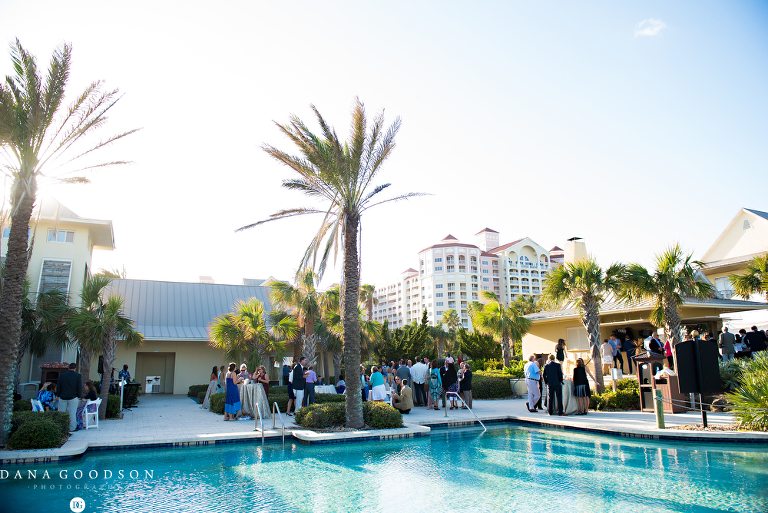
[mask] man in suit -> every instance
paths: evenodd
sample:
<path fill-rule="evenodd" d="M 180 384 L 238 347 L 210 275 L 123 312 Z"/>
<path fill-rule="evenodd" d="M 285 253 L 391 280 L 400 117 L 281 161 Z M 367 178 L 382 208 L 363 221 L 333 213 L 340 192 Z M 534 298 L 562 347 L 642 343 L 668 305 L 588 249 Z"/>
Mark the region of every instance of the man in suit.
<path fill-rule="evenodd" d="M 554 403 L 556 397 L 557 399 L 558 415 L 563 416 L 562 393 L 563 375 L 560 363 L 555 361 L 555 355 L 549 354 L 549 361 L 544 367 L 543 375 L 545 383 L 548 387 L 549 394 L 548 407 L 549 416 L 554 414 Z"/>
<path fill-rule="evenodd" d="M 767 346 L 767 342 L 766 335 L 764 331 L 759 331 L 756 326 L 752 326 L 751 329 L 753 331 L 748 332 L 744 337 L 754 356 L 756 352 L 762 351 L 766 350 Z"/>
<path fill-rule="evenodd" d="M 412 391 L 408 384 L 408 380 L 396 376 L 395 381 L 400 389 L 400 394 L 393 394 L 393 406 L 403 414 L 408 414 L 413 407 Z"/>
<path fill-rule="evenodd" d="M 69 365 L 69 370 L 59 375 L 57 388 L 60 395 L 58 410 L 68 412 L 70 419 L 70 432 L 76 431 L 77 427 L 77 420 L 76 415 L 80 397 L 83 395 L 83 386 L 81 373 L 74 372 L 77 366 L 75 362 Z"/>
<path fill-rule="evenodd" d="M 296 409 L 301 407 L 304 395 L 306 383 L 306 378 L 309 372 L 304 370 L 307 364 L 307 360 L 305 357 L 301 357 L 298 364 L 293 368 L 293 381 L 292 385 L 294 394 L 296 398 Z"/>
<path fill-rule="evenodd" d="M 735 336 L 731 333 L 729 331 L 727 327 L 723 327 L 723 332 L 719 335 L 719 339 L 718 343 L 721 350 L 722 356 L 722 360 L 725 362 L 729 360 L 734 359 L 735 347 L 734 349 L 735 340 Z"/>

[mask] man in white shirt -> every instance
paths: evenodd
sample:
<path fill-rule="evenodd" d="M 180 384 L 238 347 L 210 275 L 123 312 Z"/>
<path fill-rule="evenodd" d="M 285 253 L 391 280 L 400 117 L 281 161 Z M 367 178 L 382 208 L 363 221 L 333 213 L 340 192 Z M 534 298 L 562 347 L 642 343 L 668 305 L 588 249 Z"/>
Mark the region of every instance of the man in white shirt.
<path fill-rule="evenodd" d="M 539 380 L 541 379 L 540 370 L 537 364 L 535 355 L 530 355 L 527 363 L 524 368 L 524 372 L 529 396 L 528 407 L 529 412 L 536 413 L 535 406 L 541 396 L 539 385 Z"/>
<path fill-rule="evenodd" d="M 422 358 L 418 358 L 416 363 L 411 368 L 411 382 L 414 383 L 413 389 L 415 406 L 422 406 L 426 404 L 426 394 L 424 389 L 424 385 L 426 377 L 427 369 L 426 365 L 423 363 Z"/>

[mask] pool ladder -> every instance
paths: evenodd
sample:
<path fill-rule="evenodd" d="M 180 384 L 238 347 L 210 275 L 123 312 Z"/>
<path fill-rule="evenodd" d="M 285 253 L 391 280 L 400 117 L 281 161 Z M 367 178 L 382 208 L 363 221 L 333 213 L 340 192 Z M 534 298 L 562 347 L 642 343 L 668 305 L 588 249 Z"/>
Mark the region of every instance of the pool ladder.
<path fill-rule="evenodd" d="M 276 426 L 276 417 L 279 417 L 282 427 L 282 439 L 283 445 L 285 442 L 285 424 L 282 417 L 282 414 L 276 401 L 275 403 L 274 401 L 272 410 L 273 426 L 273 430 Z M 265 439 L 263 419 L 260 407 L 258 403 L 256 404 L 257 412 L 257 418 L 256 420 L 258 423 L 253 431 L 259 430 L 259 425 L 260 424 L 260 428 L 263 446 Z M 274 414 L 277 413 L 277 416 Z"/>
<path fill-rule="evenodd" d="M 448 398 L 451 396 L 456 396 L 459 400 L 473 415 L 484 429 L 483 433 L 488 432 L 486 427 L 473 411 L 465 402 L 457 392 L 446 392 L 446 399 L 444 409 L 445 407 L 445 417 L 449 417 L 447 412 L 448 410 L 447 403 L 448 405 Z"/>

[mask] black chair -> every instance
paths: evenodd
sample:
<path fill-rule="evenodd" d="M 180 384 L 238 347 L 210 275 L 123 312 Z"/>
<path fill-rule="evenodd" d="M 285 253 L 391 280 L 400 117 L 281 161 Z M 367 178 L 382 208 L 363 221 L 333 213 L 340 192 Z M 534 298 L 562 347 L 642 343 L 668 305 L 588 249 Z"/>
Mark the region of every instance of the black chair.
<path fill-rule="evenodd" d="M 133 407 L 137 406 L 138 402 L 139 402 L 138 397 L 140 389 L 140 383 L 129 383 L 124 386 L 123 397 L 123 409 L 129 410 Z"/>

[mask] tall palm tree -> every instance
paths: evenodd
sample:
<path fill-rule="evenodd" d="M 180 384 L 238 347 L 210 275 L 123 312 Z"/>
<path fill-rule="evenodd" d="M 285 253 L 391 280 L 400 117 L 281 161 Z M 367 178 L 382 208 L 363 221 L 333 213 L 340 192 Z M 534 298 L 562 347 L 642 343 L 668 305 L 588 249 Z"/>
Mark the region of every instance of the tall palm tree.
<path fill-rule="evenodd" d="M 363 284 L 360 288 L 360 295 L 359 300 L 361 304 L 365 305 L 367 311 L 368 319 L 373 320 L 373 307 L 378 304 L 378 298 L 375 297 L 375 286 L 368 284 Z"/>
<path fill-rule="evenodd" d="M 429 327 L 429 335 L 435 342 L 438 359 L 442 359 L 444 353 L 446 341 L 456 339 L 456 328 L 450 328 L 442 322 L 439 322 L 435 325 Z M 454 314 L 455 310 L 453 310 Z"/>
<path fill-rule="evenodd" d="M 551 306 L 557 308 L 572 302 L 579 311 L 582 324 L 585 328 L 589 340 L 595 374 L 597 392 L 602 393 L 604 388 L 601 359 L 600 354 L 600 320 L 599 316 L 600 304 L 607 293 L 619 291 L 620 279 L 624 271 L 624 266 L 617 263 L 613 264 L 604 271 L 592 257 L 578 261 L 566 263 L 552 270 L 546 282 L 543 290 L 542 299 Z"/>
<path fill-rule="evenodd" d="M 134 322 L 123 314 L 124 299 L 120 296 L 112 295 L 105 299 L 106 289 L 111 280 L 104 277 L 93 277 L 86 280 L 83 290 L 95 295 L 90 297 L 81 295 L 82 304 L 68 320 L 68 326 L 73 335 L 81 342 L 81 347 L 99 347 L 103 357 L 103 370 L 100 395 L 102 401 L 99 410 L 99 419 L 103 420 L 106 416 L 110 379 L 114 363 L 118 339 L 123 339 L 128 347 L 139 347 L 143 342 L 144 337 L 134 329 Z"/>
<path fill-rule="evenodd" d="M 737 295 L 747 300 L 754 294 L 765 294 L 768 301 L 768 252 L 754 257 L 746 267 L 744 275 L 731 275 L 729 279 Z"/>
<path fill-rule="evenodd" d="M 671 345 L 675 346 L 681 339 L 681 323 L 680 308 L 686 298 L 704 299 L 714 297 L 715 289 L 711 284 L 697 278 L 697 267 L 701 267 L 702 263 L 691 259 L 692 255 L 685 256 L 680 246 L 676 243 L 655 257 L 656 269 L 652 274 L 640 264 L 632 264 L 627 267 L 621 278 L 620 297 L 629 301 L 647 299 L 655 301 L 655 307 L 648 320 L 655 326 L 664 328 L 668 338 L 671 338 Z M 672 351 L 676 370 L 677 368 L 676 353 Z"/>
<path fill-rule="evenodd" d="M 535 296 L 524 296 L 520 295 L 512 302 L 512 306 L 517 310 L 523 315 L 527 315 L 533 313 L 541 311 L 541 308 L 537 302 Z"/>
<path fill-rule="evenodd" d="M 523 336 L 527 333 L 531 325 L 531 321 L 523 316 L 514 306 L 503 305 L 495 293 L 488 291 L 483 291 L 480 296 L 484 302 L 482 308 L 473 310 L 472 322 L 475 329 L 481 333 L 493 336 L 500 340 L 504 365 L 508 367 L 511 363 L 511 358 L 514 354 L 514 345 L 510 348 L 510 338 L 515 342 L 521 341 Z"/>
<path fill-rule="evenodd" d="M 233 361 L 239 361 L 243 358 L 247 358 L 252 366 L 265 365 L 270 355 L 275 354 L 277 358 L 281 358 L 285 350 L 285 344 L 284 340 L 293 338 L 299 330 L 295 318 L 280 311 L 273 311 L 268 316 L 263 305 L 259 300 L 253 298 L 247 301 L 238 301 L 234 307 L 233 312 L 221 316 L 212 321 L 209 327 L 210 335 L 210 345 L 223 350 L 227 359 Z"/>
<path fill-rule="evenodd" d="M 131 134 L 133 130 L 100 140 L 91 146 L 79 146 L 108 121 L 106 115 L 119 99 L 117 90 L 104 92 L 100 81 L 92 83 L 80 94 L 68 108 L 62 109 L 71 61 L 71 46 L 64 45 L 54 51 L 47 75 L 43 78 L 38 70 L 35 58 L 25 50 L 17 39 L 11 49 L 14 74 L 6 77 L 5 83 L 0 83 L 0 153 L 3 157 L 1 165 L 4 174 L 12 179 L 10 202 L 11 210 L 11 226 L 7 250 L 6 269 L 0 308 L 0 445 L 5 445 L 11 426 L 12 400 L 12 383 L 21 331 L 21 309 L 24 279 L 27 273 L 28 257 L 28 229 L 37 193 L 38 181 L 50 169 L 64 181 L 82 182 L 87 180 L 71 176 L 87 169 L 125 163 L 120 161 L 97 163 L 88 160 L 94 152 L 121 138 Z"/>
<path fill-rule="evenodd" d="M 362 215 L 366 210 L 385 202 L 407 199 L 418 194 L 411 193 L 381 201 L 375 201 L 376 196 L 391 185 L 387 183 L 374 186 L 373 182 L 395 147 L 395 138 L 400 126 L 399 118 L 386 130 L 383 113 L 375 118 L 370 131 L 367 130 L 367 120 L 363 104 L 357 98 L 353 109 L 350 140 L 344 143 L 340 141 L 334 129 L 329 126 L 316 108 L 311 105 L 321 129 L 321 136 L 316 135 L 296 116 L 291 117 L 290 123 L 276 126 L 299 148 L 300 156 L 292 156 L 270 145 L 262 147 L 271 157 L 295 171 L 300 176 L 283 181 L 283 187 L 301 192 L 314 199 L 327 200 L 324 207 L 294 208 L 279 211 L 266 220 L 242 227 L 238 231 L 254 227 L 263 223 L 295 216 L 323 214 L 323 220 L 317 233 L 309 245 L 301 261 L 301 268 L 310 265 L 321 279 L 331 255 L 335 263 L 339 250 L 343 248 L 342 313 L 346 367 L 354 370 L 360 363 L 360 327 L 357 313 L 359 296 L 359 266 L 358 239 Z M 362 400 L 360 394 L 346 394 L 346 426 L 353 428 L 363 427 Z M 346 377 L 349 390 L 359 390 L 361 380 L 355 371 Z"/>
<path fill-rule="evenodd" d="M 454 331 L 454 332 L 462 327 L 462 324 L 459 316 L 456 310 L 451 308 L 443 312 L 442 323 L 450 330 Z"/>

